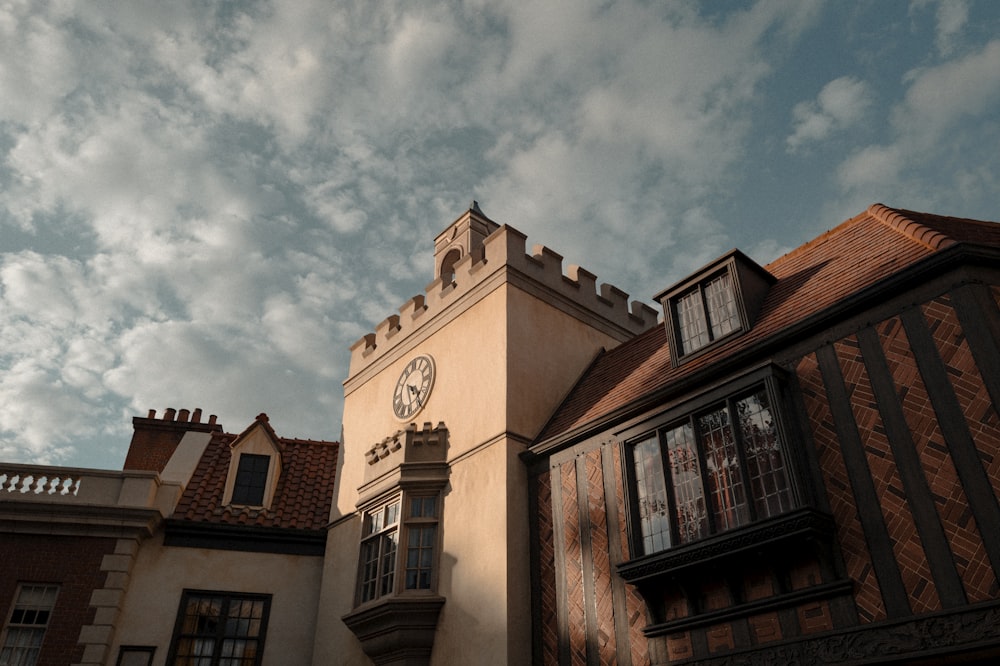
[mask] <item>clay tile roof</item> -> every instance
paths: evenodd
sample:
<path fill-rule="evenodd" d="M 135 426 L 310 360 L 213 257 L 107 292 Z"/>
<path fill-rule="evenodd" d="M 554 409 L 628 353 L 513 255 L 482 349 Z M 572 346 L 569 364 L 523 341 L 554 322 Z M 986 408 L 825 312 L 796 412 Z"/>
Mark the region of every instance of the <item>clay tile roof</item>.
<path fill-rule="evenodd" d="M 281 472 L 271 506 L 264 509 L 254 509 L 242 506 L 224 506 L 222 502 L 231 458 L 231 446 L 241 435 L 217 433 L 212 437 L 175 510 L 173 518 L 193 521 L 237 525 L 317 530 L 324 528 L 328 521 L 333 495 L 339 443 L 275 437 L 281 449 Z M 265 417 L 257 419 L 251 426 L 262 424 L 274 435 Z"/>
<path fill-rule="evenodd" d="M 597 357 L 545 426 L 536 441 L 542 442 L 563 436 L 639 404 L 642 398 L 656 392 L 669 392 L 671 386 L 683 387 L 684 379 L 712 364 L 726 359 L 844 301 L 845 299 L 955 244 L 964 243 L 1000 248 L 1000 224 L 921 213 L 874 204 L 861 214 L 779 258 L 764 268 L 777 279 L 765 298 L 753 329 L 674 369 L 671 364 L 665 327 L 661 325 Z"/>

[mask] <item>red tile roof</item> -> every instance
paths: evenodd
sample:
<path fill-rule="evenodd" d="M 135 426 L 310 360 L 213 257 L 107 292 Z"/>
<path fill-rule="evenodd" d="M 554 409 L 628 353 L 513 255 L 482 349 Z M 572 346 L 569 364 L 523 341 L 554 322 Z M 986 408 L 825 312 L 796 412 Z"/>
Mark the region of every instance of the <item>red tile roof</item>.
<path fill-rule="evenodd" d="M 243 434 L 215 433 L 211 439 L 178 504 L 172 518 L 209 523 L 318 530 L 327 526 L 333 494 L 339 444 L 334 442 L 282 438 L 274 436 L 281 449 L 282 468 L 271 506 L 262 510 L 242 506 L 223 506 L 223 498 L 231 457 L 231 445 Z M 260 415 L 251 428 L 260 423 L 273 435 L 265 415 Z"/>
<path fill-rule="evenodd" d="M 1000 248 L 1000 224 L 920 213 L 873 204 L 868 210 L 765 266 L 776 279 L 751 330 L 676 368 L 672 367 L 665 328 L 662 324 L 602 355 L 587 370 L 536 439 L 540 442 L 585 429 L 587 425 L 637 404 L 644 396 L 682 386 L 684 379 L 709 365 L 730 357 L 844 301 L 851 296 L 956 243 L 970 243 Z"/>

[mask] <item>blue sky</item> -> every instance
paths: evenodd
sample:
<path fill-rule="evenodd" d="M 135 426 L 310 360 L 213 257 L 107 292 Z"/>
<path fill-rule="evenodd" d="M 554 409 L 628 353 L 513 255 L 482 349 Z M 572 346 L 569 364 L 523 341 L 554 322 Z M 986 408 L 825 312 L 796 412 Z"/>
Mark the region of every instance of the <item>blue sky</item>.
<path fill-rule="evenodd" d="M 237 433 L 264 410 L 280 435 L 337 440 L 350 345 L 432 281 L 432 238 L 477 199 L 486 213 L 589 270 L 644 301 L 703 263 L 737 246 L 763 264 L 876 203 L 980 219 L 1000 220 L 1000 4 L 988 0 L 683 2 L 392 2 L 16 1 L 0 4 L 0 460 L 92 467 L 121 467 L 135 414 L 198 406 Z"/>

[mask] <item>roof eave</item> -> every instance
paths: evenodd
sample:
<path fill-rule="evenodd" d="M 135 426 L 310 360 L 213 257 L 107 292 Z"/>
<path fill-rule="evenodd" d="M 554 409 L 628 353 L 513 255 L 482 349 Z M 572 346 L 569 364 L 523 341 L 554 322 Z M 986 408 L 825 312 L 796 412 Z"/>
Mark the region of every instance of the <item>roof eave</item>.
<path fill-rule="evenodd" d="M 885 293 L 898 293 L 901 287 L 913 288 L 915 281 L 924 282 L 958 266 L 982 264 L 996 266 L 1000 261 L 1000 248 L 976 243 L 954 243 L 891 275 L 876 282 L 831 306 L 822 310 L 751 345 L 674 381 L 659 387 L 619 407 L 563 432 L 535 443 L 522 455 L 526 463 L 532 463 L 651 410 L 675 396 L 728 376 L 742 368 L 761 362 L 780 350 L 829 328 L 832 320 L 840 320 L 851 316 L 880 302 Z"/>

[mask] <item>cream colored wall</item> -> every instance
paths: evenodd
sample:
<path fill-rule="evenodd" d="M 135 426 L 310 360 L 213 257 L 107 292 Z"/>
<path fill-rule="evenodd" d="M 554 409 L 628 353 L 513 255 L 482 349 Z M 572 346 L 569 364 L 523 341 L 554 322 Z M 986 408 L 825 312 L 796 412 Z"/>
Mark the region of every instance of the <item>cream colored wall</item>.
<path fill-rule="evenodd" d="M 142 544 L 136 559 L 110 654 L 116 660 L 120 645 L 157 646 L 153 665 L 161 666 L 165 664 L 183 589 L 271 594 L 272 598 L 262 663 L 294 666 L 312 664 L 312 650 L 322 568 L 322 558 L 274 554 L 239 552 L 163 546 L 163 537 L 162 533 Z"/>
<path fill-rule="evenodd" d="M 343 426 L 344 465 L 340 472 L 340 493 L 333 518 L 353 512 L 357 501 L 357 490 L 364 482 L 364 451 L 406 425 L 395 418 L 392 409 L 392 394 L 400 373 L 408 362 L 417 354 L 429 354 L 435 358 L 436 376 L 434 387 L 426 406 L 412 420 L 418 423 L 428 421 L 435 425 L 443 420 L 449 430 L 449 460 L 453 460 L 477 444 L 502 434 L 505 428 L 506 364 L 506 285 L 501 285 L 463 313 L 461 317 L 450 322 L 414 347 L 407 348 L 367 382 L 345 395 Z"/>
<path fill-rule="evenodd" d="M 508 374 L 508 430 L 529 438 L 534 438 L 601 347 L 609 349 L 618 345 L 619 341 L 516 287 L 510 290 L 506 365 Z"/>
<path fill-rule="evenodd" d="M 363 652 L 359 641 L 340 619 L 352 610 L 357 570 L 361 529 L 361 519 L 355 516 L 344 520 L 332 527 L 328 533 L 327 550 L 324 566 L 320 606 L 317 615 L 317 625 L 320 629 L 316 635 L 312 666 L 371 666 L 371 661 Z"/>
<path fill-rule="evenodd" d="M 430 354 L 436 360 L 436 383 L 426 406 L 413 420 L 419 424 L 444 422 L 449 430 L 450 480 L 443 503 L 442 547 L 438 593 L 446 598 L 434 643 L 433 664 L 530 664 L 531 652 L 529 543 L 526 469 L 517 457 L 602 346 L 613 347 L 619 342 L 502 279 L 492 291 L 477 295 L 480 300 L 456 304 L 441 316 L 453 316 L 446 324 L 427 322 L 397 347 L 370 378 L 348 380 L 343 424 L 344 461 L 334 518 L 354 512 L 365 469 L 364 451 L 405 425 L 392 416 L 391 397 L 401 369 L 417 354 Z M 358 642 L 339 619 L 351 610 L 357 567 L 359 521 L 353 518 L 330 531 L 324 575 L 324 589 L 314 663 L 368 664 Z"/>

